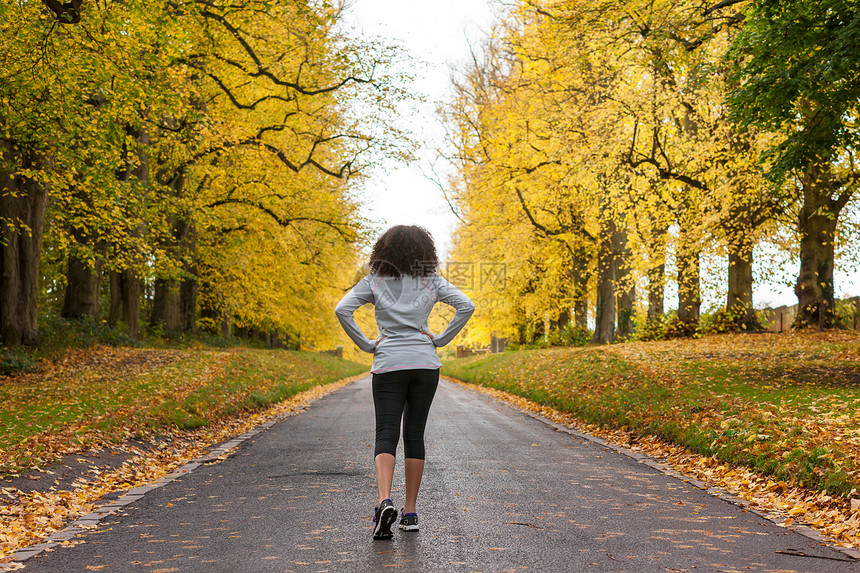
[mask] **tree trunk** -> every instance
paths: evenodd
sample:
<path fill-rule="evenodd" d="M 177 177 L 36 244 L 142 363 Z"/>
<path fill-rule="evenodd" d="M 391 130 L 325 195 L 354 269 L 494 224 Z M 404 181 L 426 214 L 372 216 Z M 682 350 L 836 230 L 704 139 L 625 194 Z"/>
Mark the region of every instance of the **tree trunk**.
<path fill-rule="evenodd" d="M 196 244 L 192 225 L 184 221 L 178 221 L 174 227 L 174 237 L 179 250 L 178 256 L 182 257 L 182 263 L 185 276 L 182 280 L 172 279 L 157 279 L 150 322 L 152 325 L 161 324 L 164 332 L 196 332 L 197 290 L 197 284 Z"/>
<path fill-rule="evenodd" d="M 198 270 L 196 252 L 196 233 L 192 222 L 182 221 L 181 244 L 185 253 L 184 265 L 185 277 L 181 282 L 180 293 L 180 327 L 185 332 L 196 332 L 197 324 Z"/>
<path fill-rule="evenodd" d="M 167 331 L 195 332 L 197 325 L 196 321 L 197 299 L 197 283 L 198 273 L 196 257 L 196 236 L 193 223 L 187 216 L 180 215 L 172 218 L 172 237 L 162 247 L 175 258 L 181 261 L 184 277 L 178 281 L 170 278 L 171 292 L 178 292 L 177 296 L 156 296 L 153 306 L 151 323 L 156 324 L 161 321 Z M 176 199 L 182 199 L 186 178 L 184 171 L 172 172 L 167 184 L 174 194 Z M 170 304 L 170 308 L 163 307 Z M 168 279 L 162 279 L 162 283 Z"/>
<path fill-rule="evenodd" d="M 629 337 L 633 332 L 633 319 L 635 296 L 635 285 L 630 266 L 632 254 L 628 244 L 627 230 L 618 230 L 614 241 L 617 248 L 617 253 L 615 257 L 615 277 L 617 324 L 616 334 L 618 338 L 624 339 Z"/>
<path fill-rule="evenodd" d="M 88 226 L 81 227 L 71 224 L 68 232 L 73 241 L 72 248 L 67 261 L 67 280 L 61 316 L 68 319 L 76 319 L 87 317 L 97 320 L 100 315 L 101 258 L 97 252 L 97 246 L 105 246 Z M 93 197 L 87 185 L 81 181 L 81 177 L 76 177 L 77 183 L 67 190 L 73 197 L 67 208 L 69 218 L 83 221 L 86 226 L 98 216 L 94 209 Z M 101 109 L 106 100 L 102 94 L 93 94 L 88 101 L 92 103 L 96 109 Z M 83 164 L 90 169 L 93 162 L 88 159 Z"/>
<path fill-rule="evenodd" d="M 678 319 L 692 329 L 697 325 L 700 317 L 700 306 L 701 302 L 700 291 L 700 251 L 698 247 L 684 244 L 684 234 L 682 230 L 679 240 L 679 246 L 677 258 L 678 270 L 677 278 L 678 284 Z"/>
<path fill-rule="evenodd" d="M 753 276 L 752 272 L 753 258 L 753 249 L 751 245 L 737 245 L 730 242 L 729 247 L 728 266 L 728 288 L 726 309 L 735 315 L 738 326 L 745 330 L 756 330 L 761 328 L 753 307 Z"/>
<path fill-rule="evenodd" d="M 121 294 L 122 287 L 121 283 L 122 277 L 122 273 L 117 271 L 111 271 L 109 274 L 110 298 L 108 313 L 108 322 L 111 327 L 115 326 L 120 322 L 125 322 Z"/>
<path fill-rule="evenodd" d="M 572 265 L 572 277 L 574 293 L 573 300 L 574 325 L 583 330 L 587 329 L 588 309 L 588 281 L 590 277 L 589 269 L 590 255 L 587 249 L 583 247 L 575 250 Z"/>
<path fill-rule="evenodd" d="M 701 300 L 700 291 L 700 248 L 697 240 L 690 236 L 689 230 L 695 228 L 698 211 L 695 207 L 695 200 L 691 198 L 692 187 L 686 189 L 678 219 L 680 229 L 677 253 L 677 274 L 679 304 L 678 305 L 678 319 L 687 326 L 688 331 L 692 334 L 699 321 Z M 683 130 L 694 139 L 698 136 L 698 119 L 691 107 L 685 107 L 685 113 Z"/>
<path fill-rule="evenodd" d="M 847 199 L 842 198 L 834 199 L 832 197 L 838 186 L 833 180 L 830 166 L 817 165 L 808 169 L 803 180 L 803 205 L 800 212 L 798 222 L 800 234 L 800 269 L 795 289 L 798 300 L 798 308 L 794 327 L 817 326 L 821 328 L 827 328 L 833 325 L 835 307 L 833 274 L 834 266 L 834 241 L 839 215 Z"/>
<path fill-rule="evenodd" d="M 174 279 L 156 279 L 154 286 L 154 294 L 149 323 L 154 327 L 160 325 L 162 332 L 167 333 L 171 333 L 181 330 L 181 324 L 180 298 L 178 281 Z"/>
<path fill-rule="evenodd" d="M 129 336 L 135 338 L 139 337 L 139 317 L 141 286 L 141 281 L 137 273 L 129 268 L 122 271 L 112 271 L 111 276 L 111 298 L 109 318 L 109 323 L 114 326 L 121 322 L 126 325 Z"/>
<path fill-rule="evenodd" d="M 625 286 L 623 290 L 618 293 L 616 302 L 617 308 L 617 325 L 616 334 L 618 338 L 624 339 L 628 338 L 633 334 L 634 328 L 634 319 L 635 287 L 631 286 Z"/>
<path fill-rule="evenodd" d="M 606 344 L 614 342 L 616 337 L 615 328 L 616 316 L 615 283 L 615 243 L 617 239 L 616 225 L 611 217 L 607 217 L 601 230 L 598 248 L 597 273 L 597 295 L 595 325 L 595 329 L 592 342 L 596 344 Z"/>
<path fill-rule="evenodd" d="M 570 323 L 571 318 L 569 310 L 566 308 L 562 308 L 559 312 L 558 316 L 553 320 L 551 322 L 551 330 L 559 332 L 565 329 Z"/>
<path fill-rule="evenodd" d="M 188 278 L 182 281 L 180 289 L 180 326 L 183 332 L 196 332 L 197 283 L 196 276 L 195 278 Z"/>
<path fill-rule="evenodd" d="M 140 274 L 133 264 L 127 268 L 113 271 L 111 275 L 111 301 L 109 317 L 109 323 L 114 326 L 120 321 L 127 325 L 129 335 L 134 338 L 139 337 L 139 323 L 140 299 L 142 287 Z M 146 149 L 149 144 L 149 135 L 144 129 L 136 129 L 129 126 L 127 130 L 129 134 L 135 136 L 137 147 L 131 152 L 124 150 L 126 167 L 120 175 L 121 180 L 128 182 L 134 179 L 145 184 L 149 181 L 149 162 Z M 143 237 L 144 230 L 142 223 L 132 230 L 132 236 Z M 141 196 L 140 200 L 141 206 L 144 200 Z"/>
<path fill-rule="evenodd" d="M 539 340 L 543 338 L 545 334 L 545 319 L 533 319 L 527 323 L 527 331 L 526 340 L 528 344 L 534 344 Z"/>
<path fill-rule="evenodd" d="M 221 304 L 220 297 L 212 292 L 212 284 L 205 280 L 196 284 L 195 291 L 195 296 L 197 304 L 199 304 L 200 319 L 201 327 L 206 331 L 216 335 L 220 332 L 226 338 L 233 336 L 241 337 L 240 328 L 236 327 L 232 324 L 232 313 Z"/>
<path fill-rule="evenodd" d="M 756 239 L 755 234 L 756 228 L 770 218 L 770 212 L 766 206 L 769 201 L 750 192 L 745 183 L 747 178 L 731 167 L 726 176 L 732 182 L 733 192 L 730 199 L 729 218 L 722 224 L 727 238 L 728 254 L 728 276 L 726 309 L 732 316 L 737 326 L 744 330 L 757 330 L 762 328 L 755 313 L 753 305 L 753 250 Z M 736 134 L 730 137 L 730 148 L 733 154 L 740 156 L 751 152 L 749 142 Z M 722 167 L 726 167 L 726 162 L 721 162 Z"/>
<path fill-rule="evenodd" d="M 100 277 L 100 264 L 94 261 L 93 265 L 74 254 L 70 254 L 67 263 L 67 282 L 61 316 L 68 319 L 76 319 L 88 317 L 98 321 L 99 315 Z"/>
<path fill-rule="evenodd" d="M 95 255 L 92 261 L 87 260 L 79 253 L 74 251 L 69 254 L 67 262 L 67 280 L 61 316 L 68 319 L 76 319 L 87 317 L 98 320 L 100 313 L 99 297 L 100 299 L 101 264 Z M 84 230 L 72 229 L 71 235 L 75 242 L 84 249 L 93 248 L 93 240 L 90 233 Z"/>
<path fill-rule="evenodd" d="M 34 180 L 16 173 L 19 167 L 25 170 L 40 170 L 45 162 L 35 151 L 6 140 L 0 140 L 0 337 L 4 346 L 35 345 L 39 342 L 37 309 L 39 270 L 48 194 L 45 186 Z"/>
<path fill-rule="evenodd" d="M 655 216 L 647 215 L 649 223 L 649 233 L 646 239 L 646 246 L 649 260 L 646 274 L 648 283 L 647 290 L 647 298 L 648 302 L 647 317 L 649 323 L 659 322 L 665 314 L 665 282 L 666 240 L 668 232 L 668 228 L 665 222 Z"/>
<path fill-rule="evenodd" d="M 665 312 L 664 306 L 665 290 L 665 262 L 648 269 L 647 273 L 648 281 L 648 308 L 647 313 L 648 321 L 652 322 L 660 320 L 663 316 Z"/>
<path fill-rule="evenodd" d="M 222 314 L 221 325 L 221 336 L 224 338 L 232 338 L 232 324 L 229 316 L 226 312 Z"/>
<path fill-rule="evenodd" d="M 277 331 L 273 331 L 270 337 L 271 343 L 271 347 L 276 349 L 280 349 L 284 347 L 284 342 Z"/>

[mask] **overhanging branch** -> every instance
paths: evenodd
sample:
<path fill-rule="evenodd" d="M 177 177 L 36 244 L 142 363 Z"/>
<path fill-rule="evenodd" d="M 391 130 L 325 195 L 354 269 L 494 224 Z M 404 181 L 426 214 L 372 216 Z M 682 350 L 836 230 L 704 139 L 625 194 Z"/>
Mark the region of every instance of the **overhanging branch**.
<path fill-rule="evenodd" d="M 523 196 L 518 187 L 513 187 L 516 193 L 522 207 L 528 219 L 533 226 L 547 236 L 555 236 L 560 235 L 563 231 L 555 229 L 549 229 L 536 221 L 527 205 Z"/>
<path fill-rule="evenodd" d="M 45 6 L 54 13 L 58 22 L 65 24 L 76 24 L 80 22 L 81 18 L 81 9 L 83 4 L 83 0 L 72 0 L 63 4 L 57 0 L 44 0 Z"/>
<path fill-rule="evenodd" d="M 238 68 L 251 77 L 265 77 L 277 85 L 287 87 L 305 95 L 317 95 L 335 91 L 350 83 L 364 84 L 373 82 L 372 73 L 369 78 L 360 78 L 353 76 L 349 76 L 329 86 L 313 88 L 301 85 L 298 78 L 294 81 L 287 81 L 270 72 L 260 59 L 253 47 L 245 38 L 242 30 L 232 24 L 223 16 L 208 10 L 203 10 L 200 14 L 219 23 L 226 28 L 241 46 L 254 63 L 256 71 L 247 70 L 239 63 L 221 56 L 216 56 L 221 60 Z"/>
<path fill-rule="evenodd" d="M 744 2 L 749 1 L 750 0 L 724 0 L 719 2 L 713 6 L 705 10 L 703 14 L 705 16 L 707 16 L 714 12 L 727 7 Z"/>
<path fill-rule="evenodd" d="M 344 239 L 351 240 L 350 236 L 342 227 L 348 227 L 348 224 L 334 222 L 316 217 L 306 216 L 292 216 L 288 217 L 282 216 L 277 213 L 271 208 L 256 201 L 250 199 L 235 197 L 229 197 L 209 203 L 206 207 L 210 209 L 220 206 L 231 204 L 243 205 L 252 207 L 260 211 L 276 222 L 280 227 L 289 227 L 296 222 L 307 221 L 319 223 L 334 229 Z"/>

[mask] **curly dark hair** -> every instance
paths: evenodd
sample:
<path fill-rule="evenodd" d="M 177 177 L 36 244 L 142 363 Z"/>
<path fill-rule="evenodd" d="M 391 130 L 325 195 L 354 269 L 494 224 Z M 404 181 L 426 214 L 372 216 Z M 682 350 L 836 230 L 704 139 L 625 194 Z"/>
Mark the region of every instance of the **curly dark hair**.
<path fill-rule="evenodd" d="M 427 276 L 437 271 L 438 261 L 435 245 L 431 234 L 423 227 L 412 225 L 398 225 L 389 229 L 381 235 L 373 247 L 369 263 L 371 272 L 379 275 L 393 277 L 401 277 L 405 275 L 416 277 Z"/>

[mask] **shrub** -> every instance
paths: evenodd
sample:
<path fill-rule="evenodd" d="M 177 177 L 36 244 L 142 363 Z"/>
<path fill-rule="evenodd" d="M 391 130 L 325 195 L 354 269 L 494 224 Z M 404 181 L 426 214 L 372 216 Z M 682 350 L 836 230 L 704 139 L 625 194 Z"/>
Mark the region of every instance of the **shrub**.
<path fill-rule="evenodd" d="M 834 325 L 836 328 L 851 329 L 855 329 L 860 317 L 860 308 L 857 297 L 853 297 L 845 300 L 836 300 L 835 310 Z"/>
<path fill-rule="evenodd" d="M 587 328 L 570 323 L 559 331 L 552 334 L 551 336 L 555 336 L 558 340 L 557 344 L 553 342 L 552 345 L 567 346 L 573 346 L 580 347 L 588 345 L 591 341 L 593 336 L 593 332 Z"/>
<path fill-rule="evenodd" d="M 637 313 L 635 316 L 635 327 L 631 339 L 641 341 L 655 341 L 666 340 L 671 338 L 688 337 L 692 336 L 695 332 L 695 324 L 691 329 L 689 325 L 681 321 L 677 317 L 676 313 L 673 311 L 665 315 L 652 318 L 650 318 L 644 313 Z"/>
<path fill-rule="evenodd" d="M 40 318 L 40 346 L 49 350 L 73 347 L 87 347 L 98 343 L 116 346 L 134 346 L 138 344 L 136 340 L 129 336 L 120 324 L 112 328 L 106 321 L 96 320 L 90 317 L 69 320 L 56 315 L 47 315 Z"/>
<path fill-rule="evenodd" d="M 0 376 L 7 376 L 16 373 L 38 371 L 38 359 L 34 349 L 25 347 L 7 348 L 3 347 L 0 351 Z"/>
<path fill-rule="evenodd" d="M 535 349 L 543 349 L 555 346 L 569 347 L 572 346 L 579 347 L 589 345 L 593 335 L 592 331 L 585 327 L 581 327 L 571 323 L 561 329 L 550 331 L 547 335 L 538 337 L 531 343 L 523 343 L 509 342 L 505 350 Z"/>
<path fill-rule="evenodd" d="M 650 319 L 643 314 L 637 315 L 636 324 L 632 338 L 639 341 L 651 341 L 664 340 L 666 337 L 666 321 L 664 317 L 659 317 Z"/>
<path fill-rule="evenodd" d="M 680 338 L 689 338 L 694 337 L 697 333 L 698 323 L 691 321 L 685 321 L 675 317 L 666 323 L 665 339 Z"/>
<path fill-rule="evenodd" d="M 140 343 L 126 334 L 121 326 L 112 327 L 103 321 L 97 321 L 89 317 L 75 320 L 68 320 L 52 314 L 39 317 L 39 329 L 40 339 L 38 347 L 20 347 L 0 349 L 0 375 L 7 375 L 38 370 L 40 360 L 54 360 L 68 348 L 83 348 L 98 344 L 104 344 L 114 346 L 135 346 Z"/>
<path fill-rule="evenodd" d="M 732 332 L 737 332 L 741 330 L 739 322 L 741 315 L 736 311 L 724 308 L 718 308 L 701 316 L 697 330 L 698 333 L 703 335 L 708 334 L 716 334 Z"/>

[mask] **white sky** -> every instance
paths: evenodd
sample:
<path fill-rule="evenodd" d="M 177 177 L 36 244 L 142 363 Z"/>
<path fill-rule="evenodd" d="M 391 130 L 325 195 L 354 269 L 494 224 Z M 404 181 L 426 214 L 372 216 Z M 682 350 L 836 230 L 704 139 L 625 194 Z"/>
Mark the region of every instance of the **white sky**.
<path fill-rule="evenodd" d="M 393 39 L 427 64 L 417 76 L 412 88 L 425 96 L 426 102 L 418 106 L 416 115 L 403 117 L 403 126 L 420 134 L 425 147 L 417 153 L 419 159 L 411 165 L 377 170 L 363 186 L 364 214 L 382 230 L 396 224 L 420 224 L 433 233 L 441 259 L 446 257 L 457 220 L 437 187 L 423 175 L 422 168 L 426 171 L 443 134 L 436 112 L 437 105 L 445 99 L 450 89 L 450 67 L 460 65 L 469 59 L 469 40 L 476 44 L 493 23 L 492 0 L 436 0 L 432 2 L 412 0 L 352 0 L 344 21 L 359 34 Z M 756 278 L 770 276 L 772 281 L 754 284 L 756 306 L 794 305 L 797 301 L 792 288 L 784 283 L 794 280 L 792 274 L 798 265 L 792 264 L 788 272 L 776 273 L 760 268 Z M 854 270 L 847 273 L 836 270 L 836 297 L 860 294 L 860 275 Z M 722 301 L 722 295 L 704 292 L 703 310 Z M 678 305 L 672 293 L 667 292 L 667 308 Z M 724 278 L 715 276 L 710 280 L 719 284 Z"/>
<path fill-rule="evenodd" d="M 474 41 L 490 28 L 493 17 L 489 0 L 435 0 L 431 2 L 407 0 L 352 0 L 344 21 L 366 36 L 379 36 L 394 40 L 427 64 L 416 77 L 412 89 L 424 95 L 426 102 L 419 105 L 416 117 L 403 116 L 404 126 L 417 132 L 424 143 L 424 148 L 417 153 L 418 160 L 410 165 L 388 170 L 378 169 L 364 186 L 365 215 L 379 225 L 381 230 L 397 224 L 419 224 L 428 229 L 435 238 L 440 257 L 444 257 L 450 247 L 450 238 L 457 221 L 438 188 L 422 174 L 422 166 L 427 173 L 434 150 L 441 141 L 443 132 L 435 110 L 450 90 L 450 65 L 458 66 L 469 57 L 468 38 Z"/>

